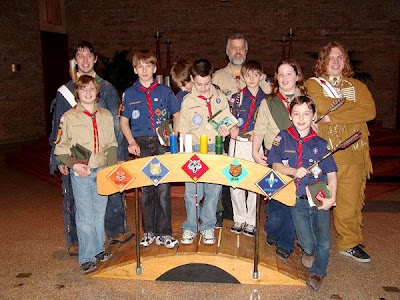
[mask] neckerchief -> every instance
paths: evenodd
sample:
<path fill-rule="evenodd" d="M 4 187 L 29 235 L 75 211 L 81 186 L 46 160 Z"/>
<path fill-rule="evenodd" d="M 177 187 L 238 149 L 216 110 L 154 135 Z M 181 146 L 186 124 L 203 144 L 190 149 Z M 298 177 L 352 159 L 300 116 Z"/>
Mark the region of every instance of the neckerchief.
<path fill-rule="evenodd" d="M 303 143 L 307 142 L 308 141 L 317 136 L 317 134 L 312 128 L 311 131 L 306 137 L 301 138 L 294 126 L 292 126 L 287 129 L 287 130 L 290 135 L 297 141 L 298 164 L 298 168 L 302 167 Z M 297 179 L 296 182 L 297 188 L 301 179 Z"/>
<path fill-rule="evenodd" d="M 211 119 L 212 115 L 211 102 L 212 95 L 208 98 L 207 98 L 204 96 L 199 95 L 198 98 L 203 99 L 206 103 L 208 110 L 209 116 Z"/>
<path fill-rule="evenodd" d="M 290 103 L 288 99 L 279 91 L 278 94 L 279 97 L 285 104 L 286 107 L 289 113 L 290 110 Z M 293 95 L 294 97 L 294 94 Z"/>
<path fill-rule="evenodd" d="M 250 122 L 251 118 L 253 114 L 256 102 L 256 97 L 250 94 L 249 99 L 250 97 L 251 103 L 248 114 L 245 124 L 243 126 L 241 131 L 244 133 L 246 132 Z M 243 91 L 243 100 L 246 94 L 246 88 L 244 88 Z M 240 110 L 239 106 L 238 108 L 238 112 Z"/>
<path fill-rule="evenodd" d="M 84 110 L 83 113 L 90 117 L 92 121 L 93 131 L 94 140 L 94 144 L 93 148 L 94 150 L 94 154 L 96 154 L 99 150 L 99 140 L 98 129 L 97 125 L 96 116 L 97 110 L 92 113 L 86 110 Z"/>
<path fill-rule="evenodd" d="M 151 98 L 150 93 L 152 91 L 158 86 L 158 83 L 156 79 L 149 88 L 146 88 L 142 86 L 138 89 L 146 94 L 146 100 L 150 118 L 151 124 L 154 131 L 156 130 L 154 122 L 154 115 L 153 111 Z"/>

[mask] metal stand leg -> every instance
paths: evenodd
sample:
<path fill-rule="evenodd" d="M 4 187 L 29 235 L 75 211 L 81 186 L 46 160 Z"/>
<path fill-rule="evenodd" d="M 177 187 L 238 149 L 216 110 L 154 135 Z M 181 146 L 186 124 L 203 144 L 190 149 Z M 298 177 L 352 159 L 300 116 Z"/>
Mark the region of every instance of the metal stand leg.
<path fill-rule="evenodd" d="M 260 194 L 257 194 L 256 213 L 256 230 L 255 237 L 254 256 L 254 267 L 252 271 L 252 274 L 253 280 L 258 280 L 259 274 L 258 268 L 259 254 L 259 235 L 260 217 L 261 199 Z"/>
<path fill-rule="evenodd" d="M 136 274 L 139 275 L 142 273 L 143 269 L 141 265 L 140 258 L 140 215 L 139 204 L 140 206 L 139 199 L 139 195 L 138 188 L 136 188 L 135 191 L 135 201 L 136 205 L 135 209 L 136 215 L 136 258 L 137 262 L 136 267 Z"/>

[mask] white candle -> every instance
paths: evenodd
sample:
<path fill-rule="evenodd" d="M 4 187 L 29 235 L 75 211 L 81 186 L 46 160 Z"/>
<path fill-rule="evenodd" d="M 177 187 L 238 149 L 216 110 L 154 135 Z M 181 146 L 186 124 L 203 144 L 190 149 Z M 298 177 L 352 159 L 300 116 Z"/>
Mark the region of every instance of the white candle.
<path fill-rule="evenodd" d="M 190 134 L 185 134 L 185 152 L 188 153 L 192 153 L 192 135 Z"/>
<path fill-rule="evenodd" d="M 179 133 L 179 151 L 180 153 L 184 152 L 183 138 L 181 133 L 180 135 Z"/>

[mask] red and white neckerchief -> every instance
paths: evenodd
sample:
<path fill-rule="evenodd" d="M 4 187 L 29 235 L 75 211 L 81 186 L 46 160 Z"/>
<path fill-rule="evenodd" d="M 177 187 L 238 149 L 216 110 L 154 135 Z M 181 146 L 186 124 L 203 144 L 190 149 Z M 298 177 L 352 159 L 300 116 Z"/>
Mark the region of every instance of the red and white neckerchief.
<path fill-rule="evenodd" d="M 317 136 L 317 133 L 313 130 L 311 130 L 311 133 L 306 136 L 307 137 L 301 138 L 293 125 L 287 129 L 287 130 L 290 135 L 297 141 L 298 164 L 298 168 L 302 167 L 303 144 L 304 143 L 308 141 Z M 300 181 L 300 179 L 297 179 L 296 182 L 296 186 L 298 186 Z"/>
<path fill-rule="evenodd" d="M 243 126 L 241 130 L 244 134 L 246 132 L 253 114 L 255 107 L 256 101 L 256 97 L 250 94 L 249 99 L 250 97 L 251 103 L 248 114 L 246 121 Z M 245 98 L 246 92 L 246 88 L 244 88 L 243 91 L 243 99 Z M 238 112 L 240 109 L 240 107 L 238 107 Z"/>
<path fill-rule="evenodd" d="M 290 103 L 288 99 L 279 91 L 278 94 L 279 98 L 284 102 L 286 107 L 289 113 L 290 111 Z"/>
<path fill-rule="evenodd" d="M 150 93 L 152 91 L 158 86 L 158 82 L 159 81 L 155 80 L 152 85 L 148 88 L 143 87 L 143 86 L 138 89 L 146 94 L 146 100 L 150 118 L 152 128 L 155 132 L 156 129 L 154 121 L 154 115 Z"/>
<path fill-rule="evenodd" d="M 86 110 L 84 110 L 83 113 L 90 117 L 92 121 L 93 131 L 93 135 L 94 139 L 93 143 L 94 143 L 93 148 L 94 150 L 93 149 L 94 154 L 98 153 L 99 151 L 99 139 L 98 128 L 97 124 L 96 117 L 97 110 L 92 113 Z"/>
<path fill-rule="evenodd" d="M 208 98 L 207 98 L 204 96 L 200 95 L 197 97 L 205 101 L 208 109 L 208 112 L 210 119 L 212 116 L 211 102 L 211 98 L 214 96 L 212 95 Z"/>

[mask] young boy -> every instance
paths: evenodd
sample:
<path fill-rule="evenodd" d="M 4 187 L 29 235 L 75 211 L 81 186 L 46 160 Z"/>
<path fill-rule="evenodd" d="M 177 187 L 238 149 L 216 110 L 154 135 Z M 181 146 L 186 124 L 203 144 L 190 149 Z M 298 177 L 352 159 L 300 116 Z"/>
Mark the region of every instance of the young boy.
<path fill-rule="evenodd" d="M 139 77 L 137 81 L 132 86 L 125 90 L 123 98 L 123 104 L 120 121 L 121 129 L 129 144 L 128 149 L 129 153 L 139 156 L 144 157 L 163 154 L 168 151 L 168 147 L 161 145 L 158 138 L 156 129 L 173 114 L 174 127 L 179 117 L 180 104 L 175 97 L 169 87 L 158 83 L 157 81 L 153 79 L 153 75 L 156 71 L 156 66 L 157 60 L 153 52 L 146 50 L 135 53 L 132 60 L 134 71 Z M 167 248 L 174 248 L 179 242 L 172 236 L 171 217 L 171 205 L 170 184 L 160 184 L 156 186 L 148 186 L 142 188 L 142 215 L 144 235 L 140 243 L 143 246 L 150 246 L 156 238 L 157 245 L 163 245 Z"/>
<path fill-rule="evenodd" d="M 256 113 L 265 95 L 260 88 L 260 82 L 262 79 L 263 69 L 260 63 L 254 60 L 250 60 L 243 64 L 241 68 L 241 75 L 247 85 L 241 92 L 233 95 L 231 100 L 233 109 L 233 115 L 237 117 L 240 135 L 244 137 L 243 141 L 231 139 L 229 146 L 229 155 L 255 162 L 252 156 L 252 140 Z M 238 188 L 234 189 L 230 188 L 234 217 L 233 215 L 234 223 L 230 230 L 238 235 L 242 232 L 248 236 L 253 237 L 255 233 L 256 199 L 256 194 L 248 191 L 246 199 L 246 191 Z"/>
<path fill-rule="evenodd" d="M 275 139 L 267 160 L 272 165 L 273 169 L 283 174 L 294 177 L 297 188 L 296 193 L 296 205 L 290 208 L 299 244 L 303 251 L 302 262 L 305 267 L 309 269 L 309 277 L 306 284 L 316 291 L 320 288 L 323 277 L 327 275 L 326 271 L 328 262 L 330 246 L 330 209 L 336 201 L 337 181 L 336 175 L 337 167 L 331 155 L 310 170 L 306 169 L 320 159 L 329 152 L 327 142 L 318 136 L 316 132 L 310 127 L 316 115 L 315 104 L 309 96 L 300 96 L 293 99 L 290 105 L 290 118 L 294 125 L 280 132 Z M 320 181 L 327 183 L 331 196 L 325 198 L 317 196 L 318 200 L 324 204 L 319 207 L 309 205 L 306 187 Z"/>
<path fill-rule="evenodd" d="M 76 82 L 75 87 L 75 97 L 78 102 L 77 106 L 65 113 L 63 117 L 61 138 L 55 149 L 55 153 L 60 161 L 73 171 L 70 174 L 76 208 L 76 221 L 79 244 L 79 262 L 85 274 L 96 269 L 96 260 L 105 261 L 112 255 L 104 250 L 105 237 L 104 224 L 104 219 L 107 203 L 107 196 L 98 195 L 96 177 L 98 171 L 105 166 L 109 166 L 117 163 L 117 142 L 115 137 L 112 114 L 107 110 L 99 107 L 97 103 L 99 92 L 99 86 L 94 77 L 82 74 Z M 72 146 L 78 146 L 78 144 L 84 147 L 91 152 L 89 159 L 84 162 L 73 156 L 70 150 Z"/>
<path fill-rule="evenodd" d="M 208 119 L 214 114 L 220 110 L 229 110 L 228 100 L 222 92 L 214 87 L 211 82 L 211 77 L 213 72 L 213 68 L 210 62 L 205 59 L 201 59 L 194 62 L 192 70 L 191 80 L 193 84 L 192 92 L 186 96 L 182 104 L 180 120 L 177 129 L 182 135 L 189 134 L 193 135 L 193 150 L 198 152 L 200 148 L 200 135 L 208 135 L 208 152 L 215 152 L 215 138 L 218 134 L 212 127 L 208 126 Z M 206 183 L 197 183 L 197 199 L 201 200 L 204 195 L 204 202 L 201 210 L 199 210 L 199 217 L 201 220 L 200 230 L 204 244 L 215 244 L 214 228 L 216 221 L 216 209 L 217 203 L 221 189 L 221 185 Z M 196 236 L 198 228 L 198 220 L 196 212 L 196 195 L 194 183 L 185 183 L 185 201 L 187 217 L 186 221 L 181 225 L 184 230 L 182 237 L 181 243 L 186 244 L 191 244 Z M 219 127 L 219 134 L 225 138 L 231 132 L 235 135 L 235 130 L 229 130 L 224 126 Z"/>
<path fill-rule="evenodd" d="M 50 173 L 53 174 L 58 169 L 62 175 L 62 192 L 64 196 L 63 208 L 64 228 L 68 251 L 70 255 L 78 255 L 78 244 L 75 220 L 75 210 L 74 199 L 68 167 L 61 163 L 54 154 L 55 146 L 59 138 L 58 135 L 60 120 L 64 113 L 76 105 L 74 94 L 74 80 L 81 75 L 89 75 L 96 79 L 100 89 L 98 102 L 99 106 L 110 111 L 114 121 L 113 125 L 118 145 L 118 161 L 124 161 L 128 159 L 128 155 L 126 141 L 120 129 L 118 113 L 120 102 L 118 95 L 112 84 L 97 75 L 94 68 L 98 58 L 97 54 L 92 44 L 87 41 L 81 41 L 73 48 L 72 55 L 72 66 L 70 66 L 70 74 L 73 79 L 58 89 L 56 96 L 52 103 L 53 119 L 53 126 L 49 141 L 51 149 L 50 160 Z M 125 198 L 125 193 L 116 193 L 108 196 L 107 208 L 105 218 L 105 229 L 106 233 L 109 238 L 110 243 L 121 242 L 125 242 L 131 239 L 133 234 L 126 225 Z"/>
<path fill-rule="evenodd" d="M 194 63 L 188 60 L 183 59 L 174 63 L 172 67 L 170 72 L 172 80 L 173 85 L 180 90 L 176 94 L 177 99 L 181 103 L 186 95 L 191 92 L 192 88 L 192 82 L 190 78 L 191 69 Z"/>

